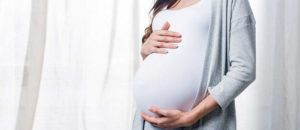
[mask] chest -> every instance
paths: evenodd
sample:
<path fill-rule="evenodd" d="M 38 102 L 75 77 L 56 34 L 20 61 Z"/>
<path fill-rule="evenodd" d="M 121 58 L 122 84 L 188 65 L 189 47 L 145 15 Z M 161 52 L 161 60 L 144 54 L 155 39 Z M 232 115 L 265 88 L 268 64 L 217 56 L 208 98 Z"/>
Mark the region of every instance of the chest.
<path fill-rule="evenodd" d="M 201 0 L 200 2 L 196 3 L 195 4 L 181 9 L 173 10 L 164 9 L 161 11 L 154 17 L 152 25 L 152 29 L 155 30 L 160 30 L 164 23 L 168 21 L 171 25 L 169 30 L 172 31 L 176 31 L 182 33 L 197 33 L 195 34 L 202 33 L 206 33 L 209 28 L 211 19 L 210 10 L 210 2 L 207 0 Z"/>

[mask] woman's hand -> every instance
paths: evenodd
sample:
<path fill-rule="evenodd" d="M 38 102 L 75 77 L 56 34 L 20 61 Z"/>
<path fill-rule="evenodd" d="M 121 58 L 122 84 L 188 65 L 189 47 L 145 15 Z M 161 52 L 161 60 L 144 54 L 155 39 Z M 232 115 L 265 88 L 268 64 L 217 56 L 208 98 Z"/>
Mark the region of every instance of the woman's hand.
<path fill-rule="evenodd" d="M 181 127 L 190 126 L 195 123 L 200 119 L 218 107 L 220 107 L 216 101 L 212 96 L 213 95 L 208 94 L 208 96 L 203 99 L 199 104 L 190 111 L 186 112 L 183 112 L 179 110 L 173 109 L 164 110 L 154 106 L 149 109 L 149 111 L 153 112 L 159 115 L 161 117 L 152 117 L 142 112 L 141 115 L 144 119 L 145 120 L 158 127 L 166 129 L 172 128 L 176 128 Z"/>
<path fill-rule="evenodd" d="M 155 113 L 159 115 L 161 117 L 154 117 L 147 115 L 146 114 L 142 112 L 141 115 L 144 119 L 145 120 L 149 122 L 153 125 L 160 128 L 167 129 L 177 128 L 180 127 L 189 126 L 193 124 L 197 121 L 197 117 L 196 114 L 192 113 L 194 111 L 185 112 L 175 109 L 171 109 L 165 110 L 167 109 L 161 109 L 157 107 L 152 107 L 148 110 Z"/>
<path fill-rule="evenodd" d="M 141 48 L 141 54 L 144 60 L 148 55 L 149 55 L 152 53 L 168 53 L 166 49 L 164 48 L 169 48 L 174 49 L 178 47 L 178 45 L 173 43 L 177 43 L 181 42 L 181 34 L 180 34 L 177 32 L 169 31 L 170 24 L 167 21 L 163 26 L 161 30 L 156 30 L 152 32 L 152 33 L 147 39 L 144 43 Z M 169 44 L 172 43 L 174 44 Z"/>

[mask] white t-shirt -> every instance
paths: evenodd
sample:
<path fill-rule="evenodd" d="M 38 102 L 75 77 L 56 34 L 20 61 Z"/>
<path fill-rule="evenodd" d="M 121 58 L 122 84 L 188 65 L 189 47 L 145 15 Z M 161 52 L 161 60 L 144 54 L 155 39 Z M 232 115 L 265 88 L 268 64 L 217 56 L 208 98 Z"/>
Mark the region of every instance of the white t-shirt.
<path fill-rule="evenodd" d="M 182 39 L 181 43 L 176 43 L 179 47 L 176 49 L 167 49 L 169 53 L 165 54 L 157 53 L 152 53 L 141 63 L 140 67 L 135 74 L 134 83 L 134 95 L 138 108 L 151 115 L 157 116 L 148 111 L 148 108 L 153 105 L 162 108 L 169 109 L 173 108 L 185 111 L 191 110 L 195 102 L 196 98 L 202 98 L 206 88 L 200 86 L 203 69 L 205 53 L 207 44 L 208 34 L 210 19 L 209 2 L 206 0 L 200 0 L 199 2 L 184 8 L 177 10 L 169 10 L 165 9 L 161 11 L 154 17 L 152 25 L 153 30 L 161 29 L 162 25 L 167 21 L 171 24 L 169 30 L 178 32 L 182 35 Z"/>

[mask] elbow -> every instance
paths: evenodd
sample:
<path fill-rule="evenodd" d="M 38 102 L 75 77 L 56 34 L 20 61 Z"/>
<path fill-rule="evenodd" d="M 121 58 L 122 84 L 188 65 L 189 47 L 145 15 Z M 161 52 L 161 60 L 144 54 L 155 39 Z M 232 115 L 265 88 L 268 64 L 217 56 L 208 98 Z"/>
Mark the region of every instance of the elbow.
<path fill-rule="evenodd" d="M 249 83 L 250 84 L 255 81 L 256 77 L 256 71 L 255 64 L 254 66 L 248 67 L 248 70 L 247 68 L 245 72 L 244 70 L 245 80 L 245 81 Z"/>
<path fill-rule="evenodd" d="M 256 79 L 256 70 L 254 70 L 252 76 L 251 83 L 255 81 Z"/>
<path fill-rule="evenodd" d="M 255 81 L 256 77 L 256 72 L 254 72 L 256 71 L 252 72 L 251 76 L 249 76 L 250 78 L 249 79 L 249 83 L 251 83 Z"/>
<path fill-rule="evenodd" d="M 249 84 L 255 81 L 256 77 L 256 66 L 255 62 L 250 65 L 252 66 L 248 66 L 248 74 L 249 80 L 248 78 Z"/>

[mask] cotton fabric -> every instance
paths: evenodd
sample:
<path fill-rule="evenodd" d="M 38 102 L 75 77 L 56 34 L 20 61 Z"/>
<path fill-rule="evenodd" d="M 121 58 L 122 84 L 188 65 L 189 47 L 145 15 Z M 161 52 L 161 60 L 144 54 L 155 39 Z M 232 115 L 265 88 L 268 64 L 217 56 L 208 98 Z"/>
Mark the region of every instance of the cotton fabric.
<path fill-rule="evenodd" d="M 178 45 L 179 47 L 175 49 L 171 49 L 167 48 L 168 54 L 154 53 L 150 54 L 142 63 L 135 74 L 133 89 L 135 100 L 138 107 L 141 111 L 153 116 L 157 116 L 156 114 L 149 111 L 149 108 L 154 105 L 167 109 L 178 109 L 182 111 L 190 111 L 192 108 L 197 98 L 203 98 L 206 90 L 207 89 L 205 85 L 200 86 L 203 72 L 203 67 L 206 51 L 210 18 L 208 0 L 204 0 L 186 8 L 178 10 L 170 10 L 166 9 L 161 11 L 154 17 L 152 25 L 152 30 L 159 30 L 167 20 L 170 24 L 170 28 L 167 30 L 180 32 L 182 36 L 182 41 L 179 43 L 168 43 Z"/>

